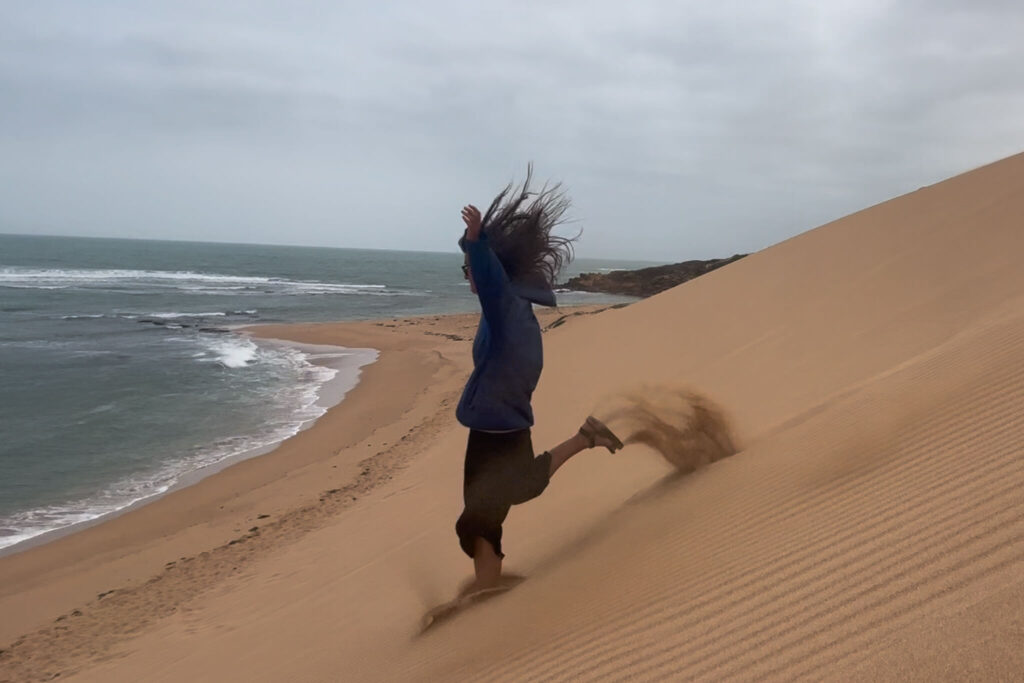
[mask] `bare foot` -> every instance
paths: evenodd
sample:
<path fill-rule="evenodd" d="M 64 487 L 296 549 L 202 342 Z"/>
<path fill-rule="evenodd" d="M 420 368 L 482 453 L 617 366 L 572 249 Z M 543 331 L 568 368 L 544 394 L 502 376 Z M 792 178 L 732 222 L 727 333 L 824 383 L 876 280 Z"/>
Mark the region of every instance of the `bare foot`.
<path fill-rule="evenodd" d="M 479 579 L 474 579 L 461 586 L 456 597 L 461 598 L 483 591 L 496 588 L 502 585 L 501 579 L 484 581 Z"/>
<path fill-rule="evenodd" d="M 457 599 L 461 599 L 478 593 L 496 591 L 502 591 L 510 589 L 525 580 L 525 576 L 513 573 L 503 574 L 494 581 L 481 581 L 477 579 L 472 579 L 468 580 L 461 585 L 457 594 Z"/>

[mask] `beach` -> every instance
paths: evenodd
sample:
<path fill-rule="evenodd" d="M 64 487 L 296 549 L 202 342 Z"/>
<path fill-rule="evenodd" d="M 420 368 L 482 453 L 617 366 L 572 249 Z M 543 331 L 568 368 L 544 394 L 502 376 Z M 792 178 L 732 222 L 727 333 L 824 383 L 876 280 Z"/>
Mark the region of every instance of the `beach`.
<path fill-rule="evenodd" d="M 528 577 L 522 585 L 421 636 L 417 629 L 424 611 L 451 598 L 472 569 L 455 539 L 466 431 L 455 422 L 454 408 L 471 367 L 470 348 L 478 315 L 435 315 L 376 321 L 255 326 L 247 331 L 258 337 L 379 351 L 343 401 L 269 454 L 247 460 L 104 523 L 0 560 L 0 680 L 152 681 L 523 680 L 1011 680 L 1024 671 L 1024 274 L 1018 259 L 1024 252 L 1024 155 L 1018 155 L 843 217 L 651 298 L 626 305 L 538 311 L 544 334 L 545 370 L 534 398 L 534 444 L 540 451 L 570 436 L 602 399 L 644 385 L 687 387 L 722 407 L 740 452 L 683 477 L 646 445 L 629 445 L 617 455 L 590 450 L 569 461 L 538 500 L 514 508 L 505 526 L 506 569 Z"/>
<path fill-rule="evenodd" d="M 348 349 L 374 349 L 380 353 L 378 360 L 362 368 L 358 384 L 320 419 L 270 453 L 243 461 L 129 512 L 51 542 L 0 559 L 0 642 L 10 643 L 52 622 L 49 615 L 70 615 L 77 610 L 87 620 L 92 611 L 79 609 L 89 603 L 98 611 L 94 622 L 72 637 L 62 635 L 59 647 L 42 632 L 33 656 L 67 662 L 71 653 L 84 654 L 136 632 L 155 617 L 175 612 L 189 600 L 205 593 L 255 558 L 280 549 L 317 528 L 395 475 L 430 438 L 450 427 L 461 384 L 471 368 L 469 349 L 479 316 L 475 314 L 450 314 L 375 321 L 254 326 L 244 330 L 258 340 L 284 340 L 313 348 L 342 345 Z M 609 309 L 607 305 L 537 310 L 541 325 L 559 325 L 571 319 Z M 122 627 L 110 627 L 114 610 Z M 126 601 L 119 606 L 111 598 L 118 594 Z"/>

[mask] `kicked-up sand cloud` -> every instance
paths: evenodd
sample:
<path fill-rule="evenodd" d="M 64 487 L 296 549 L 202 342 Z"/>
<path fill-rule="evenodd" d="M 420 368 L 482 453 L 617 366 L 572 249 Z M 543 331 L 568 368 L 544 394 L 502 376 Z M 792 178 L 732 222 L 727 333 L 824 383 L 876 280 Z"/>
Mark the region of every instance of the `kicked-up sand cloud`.
<path fill-rule="evenodd" d="M 643 444 L 653 449 L 680 472 L 687 473 L 734 454 L 738 450 L 724 411 L 706 396 L 683 387 L 664 385 L 641 385 L 629 390 L 611 395 L 603 399 L 594 413 L 627 444 Z"/>

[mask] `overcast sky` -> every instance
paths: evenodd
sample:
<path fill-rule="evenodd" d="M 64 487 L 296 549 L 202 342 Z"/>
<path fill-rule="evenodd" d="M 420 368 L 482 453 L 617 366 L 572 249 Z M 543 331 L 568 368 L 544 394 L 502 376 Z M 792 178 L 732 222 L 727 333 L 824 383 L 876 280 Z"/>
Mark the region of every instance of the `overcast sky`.
<path fill-rule="evenodd" d="M 454 250 L 463 203 L 484 204 L 532 160 L 538 177 L 563 181 L 573 199 L 580 256 L 680 260 L 753 251 L 859 209 L 1024 149 L 1024 2 L 886 2 L 862 0 L 788 2 L 554 1 L 277 2 L 11 1 L 0 4 L 0 232 L 135 237 L 425 250 Z"/>

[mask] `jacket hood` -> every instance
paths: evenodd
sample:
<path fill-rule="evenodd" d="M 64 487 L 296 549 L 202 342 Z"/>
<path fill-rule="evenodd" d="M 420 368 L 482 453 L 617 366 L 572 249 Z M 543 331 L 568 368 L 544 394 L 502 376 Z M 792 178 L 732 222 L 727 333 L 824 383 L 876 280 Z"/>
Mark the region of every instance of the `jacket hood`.
<path fill-rule="evenodd" d="M 549 287 L 532 285 L 525 283 L 512 282 L 510 285 L 511 290 L 518 296 L 534 303 L 545 306 L 552 307 L 556 306 L 556 299 L 555 294 Z"/>

